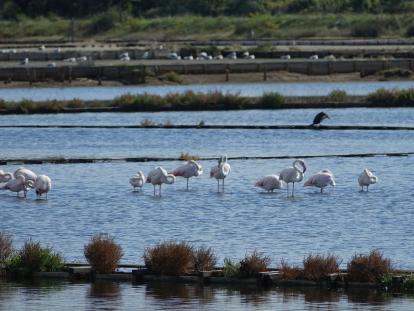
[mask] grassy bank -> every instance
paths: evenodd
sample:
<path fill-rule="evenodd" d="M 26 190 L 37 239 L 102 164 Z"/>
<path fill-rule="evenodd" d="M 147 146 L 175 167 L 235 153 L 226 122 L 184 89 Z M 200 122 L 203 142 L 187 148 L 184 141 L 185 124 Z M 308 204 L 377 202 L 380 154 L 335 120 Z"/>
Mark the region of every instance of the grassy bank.
<path fill-rule="evenodd" d="M 381 89 L 365 97 L 358 97 L 348 96 L 344 90 L 333 90 L 328 96 L 320 97 L 285 97 L 275 92 L 267 93 L 260 97 L 253 98 L 232 94 L 217 92 L 205 93 L 197 93 L 190 91 L 180 94 L 170 94 L 163 96 L 147 94 L 139 95 L 126 94 L 109 101 L 82 101 L 78 99 L 63 101 L 58 100 L 38 102 L 26 99 L 19 102 L 12 102 L 0 101 L 0 114 L 24 114 L 47 113 L 80 112 L 87 112 L 91 111 L 102 112 L 112 111 L 117 112 L 162 111 L 188 111 L 213 110 L 272 109 L 311 108 L 322 107 L 338 108 L 355 107 L 356 103 L 358 107 L 414 107 L 414 89 L 400 90 L 389 90 Z"/>
<path fill-rule="evenodd" d="M 414 34 L 413 30 L 412 14 L 370 14 L 366 13 L 320 14 L 316 13 L 267 15 L 263 14 L 256 14 L 248 16 L 220 16 L 216 17 L 186 16 L 159 17 L 151 18 L 124 17 L 120 22 L 118 15 L 111 12 L 107 12 L 94 16 L 76 19 L 73 27 L 75 39 L 103 38 L 122 39 L 218 39 L 241 38 L 264 38 L 268 37 L 292 39 L 297 38 L 334 38 L 365 37 L 399 37 L 410 36 Z M 22 39 L 26 38 L 51 39 L 68 39 L 72 29 L 70 20 L 57 16 L 30 18 L 23 16 L 18 16 L 17 20 L 0 20 L 0 37 L 4 39 Z"/>

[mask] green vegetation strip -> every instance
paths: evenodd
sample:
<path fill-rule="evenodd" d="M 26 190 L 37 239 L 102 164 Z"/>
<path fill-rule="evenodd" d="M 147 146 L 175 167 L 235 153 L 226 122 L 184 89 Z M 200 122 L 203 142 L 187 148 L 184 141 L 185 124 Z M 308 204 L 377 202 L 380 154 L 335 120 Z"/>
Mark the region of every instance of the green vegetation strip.
<path fill-rule="evenodd" d="M 392 90 L 381 89 L 364 97 L 348 96 L 344 90 L 335 90 L 324 97 L 285 97 L 276 92 L 266 93 L 260 97 L 254 98 L 242 96 L 235 94 L 217 92 L 203 93 L 197 93 L 190 91 L 180 94 L 172 93 L 164 96 L 147 94 L 137 95 L 126 94 L 107 101 L 82 101 L 78 99 L 63 101 L 56 100 L 39 102 L 25 99 L 19 102 L 12 102 L 0 101 L 0 114 L 21 114 L 99 112 L 134 112 L 157 111 L 190 111 L 223 110 L 266 109 L 319 108 L 371 107 L 414 107 L 414 89 Z M 154 125 L 152 122 L 144 125 Z"/>
<path fill-rule="evenodd" d="M 42 164 L 46 163 L 59 164 L 93 163 L 106 162 L 114 162 L 118 161 L 129 162 L 153 162 L 172 161 L 187 160 L 188 156 L 182 155 L 179 157 L 126 157 L 112 158 L 108 157 L 96 158 L 57 158 L 31 159 L 16 158 L 12 159 L 0 159 L 0 165 L 8 165 L 16 163 L 29 164 Z M 414 155 L 414 152 L 400 152 L 398 153 L 362 153 L 348 154 L 326 155 L 297 155 L 275 156 L 241 156 L 229 157 L 230 160 L 268 160 L 273 159 L 316 158 L 354 157 L 375 157 L 379 156 L 398 157 L 405 157 Z M 203 157 L 193 156 L 199 160 L 213 160 L 218 159 L 215 157 Z"/>

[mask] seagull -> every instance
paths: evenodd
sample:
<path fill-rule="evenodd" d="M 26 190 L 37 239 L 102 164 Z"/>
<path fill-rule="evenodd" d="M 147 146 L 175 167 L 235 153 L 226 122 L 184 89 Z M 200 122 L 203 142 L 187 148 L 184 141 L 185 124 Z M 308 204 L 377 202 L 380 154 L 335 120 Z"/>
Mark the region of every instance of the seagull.
<path fill-rule="evenodd" d="M 330 118 L 325 112 L 321 112 L 319 113 L 315 116 L 312 124 L 310 125 L 313 126 L 317 126 L 317 125 L 319 126 L 323 120 L 327 119 L 331 119 Z"/>

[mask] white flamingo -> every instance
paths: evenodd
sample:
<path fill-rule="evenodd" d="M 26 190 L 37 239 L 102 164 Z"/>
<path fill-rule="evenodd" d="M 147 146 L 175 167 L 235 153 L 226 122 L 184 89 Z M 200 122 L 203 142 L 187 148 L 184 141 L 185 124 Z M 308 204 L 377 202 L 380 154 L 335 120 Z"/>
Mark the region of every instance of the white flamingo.
<path fill-rule="evenodd" d="M 2 170 L 0 170 L 0 183 L 4 183 L 9 181 L 14 178 L 13 177 L 12 173 L 6 172 L 5 172 Z"/>
<path fill-rule="evenodd" d="M 223 184 L 222 185 L 224 190 L 224 180 L 227 177 L 231 170 L 231 166 L 230 165 L 227 161 L 227 155 L 222 155 L 218 161 L 218 165 L 214 166 L 211 170 L 210 173 L 210 177 L 215 177 L 218 183 L 218 192 L 219 190 L 219 180 L 221 179 L 223 180 Z"/>
<path fill-rule="evenodd" d="M 195 161 L 191 160 L 187 162 L 187 163 L 180 166 L 170 173 L 177 177 L 178 176 L 180 176 L 186 178 L 187 182 L 187 192 L 188 190 L 189 178 L 199 176 L 203 174 L 203 171 L 202 166 Z"/>
<path fill-rule="evenodd" d="M 313 186 L 321 189 L 320 192 L 322 193 L 324 188 L 328 186 L 329 185 L 334 186 L 336 185 L 333 174 L 330 170 L 326 169 L 310 177 L 304 184 L 304 186 Z"/>
<path fill-rule="evenodd" d="M 129 181 L 132 186 L 133 186 L 134 190 L 138 187 L 138 188 L 142 189 L 143 186 L 146 180 L 144 173 L 142 171 L 138 171 L 138 173 L 132 176 Z"/>
<path fill-rule="evenodd" d="M 361 187 L 362 187 L 362 191 L 364 191 L 364 187 L 365 185 L 368 192 L 368 189 L 369 185 L 377 183 L 378 179 L 378 177 L 373 174 L 370 170 L 366 169 L 364 169 L 364 170 L 360 175 L 358 178 L 358 182 Z"/>
<path fill-rule="evenodd" d="M 287 185 L 288 197 L 289 195 L 289 183 L 293 183 L 292 198 L 294 195 L 294 186 L 296 182 L 300 182 L 303 179 L 306 168 L 305 161 L 301 160 L 298 159 L 293 162 L 293 166 L 285 169 L 281 171 L 279 175 L 279 179 L 284 181 Z"/>
<path fill-rule="evenodd" d="M 34 181 L 34 186 L 36 193 L 37 199 L 41 199 L 42 194 L 45 194 L 47 200 L 47 195 L 50 190 L 51 190 L 52 186 L 52 182 L 50 177 L 46 175 L 38 175 L 35 182 Z"/>
<path fill-rule="evenodd" d="M 19 176 L 24 176 L 26 180 L 31 181 L 32 181 L 32 186 L 29 186 L 33 188 L 34 182 L 36 181 L 37 177 L 37 175 L 32 171 L 26 168 L 22 167 L 20 167 L 13 173 L 15 179 L 16 178 Z"/>
<path fill-rule="evenodd" d="M 280 180 L 278 175 L 268 175 L 256 182 L 255 186 L 258 187 L 259 187 L 269 192 L 271 191 L 272 192 L 276 189 L 280 189 L 284 186 L 283 185 L 284 182 Z"/>
<path fill-rule="evenodd" d="M 157 167 L 149 172 L 146 182 L 151 183 L 154 187 L 154 197 L 155 195 L 155 186 L 159 184 L 159 194 L 161 197 L 161 185 L 164 183 L 168 184 L 172 184 L 174 183 L 176 179 L 174 175 L 170 174 L 164 169 L 161 167 Z"/>
<path fill-rule="evenodd" d="M 23 175 L 19 175 L 14 179 L 9 180 L 3 187 L 0 188 L 0 189 L 5 190 L 9 190 L 17 193 L 17 196 L 19 196 L 19 193 L 23 191 L 24 193 L 24 197 L 26 197 L 27 193 L 29 187 L 33 188 L 34 184 L 32 180 L 25 180 L 27 179 Z"/>

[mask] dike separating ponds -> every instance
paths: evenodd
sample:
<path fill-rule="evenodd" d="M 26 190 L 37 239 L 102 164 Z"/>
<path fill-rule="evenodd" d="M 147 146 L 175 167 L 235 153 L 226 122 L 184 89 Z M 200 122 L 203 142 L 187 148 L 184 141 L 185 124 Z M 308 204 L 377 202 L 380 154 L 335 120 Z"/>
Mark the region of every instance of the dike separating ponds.
<path fill-rule="evenodd" d="M 275 60 L 269 59 L 241 60 L 199 60 L 195 61 L 181 60 L 134 60 L 129 62 L 111 61 L 89 61 L 76 63 L 62 62 L 56 63 L 56 67 L 52 67 L 45 63 L 30 63 L 26 65 L 9 64 L 3 62 L 0 67 L 0 81 L 10 82 L 15 81 L 26 81 L 32 83 L 49 80 L 65 82 L 83 78 L 101 81 L 107 80 L 116 81 L 121 81 L 126 84 L 134 84 L 145 83 L 148 74 L 157 76 L 173 72 L 181 75 L 204 74 L 224 74 L 226 78 L 233 73 L 263 73 L 263 80 L 267 81 L 267 72 L 283 71 L 311 75 L 323 75 L 353 73 L 359 72 L 361 76 L 371 75 L 383 70 L 396 69 L 414 71 L 414 59 L 410 58 L 400 59 L 362 59 L 314 60 L 307 59 L 297 60 Z"/>

